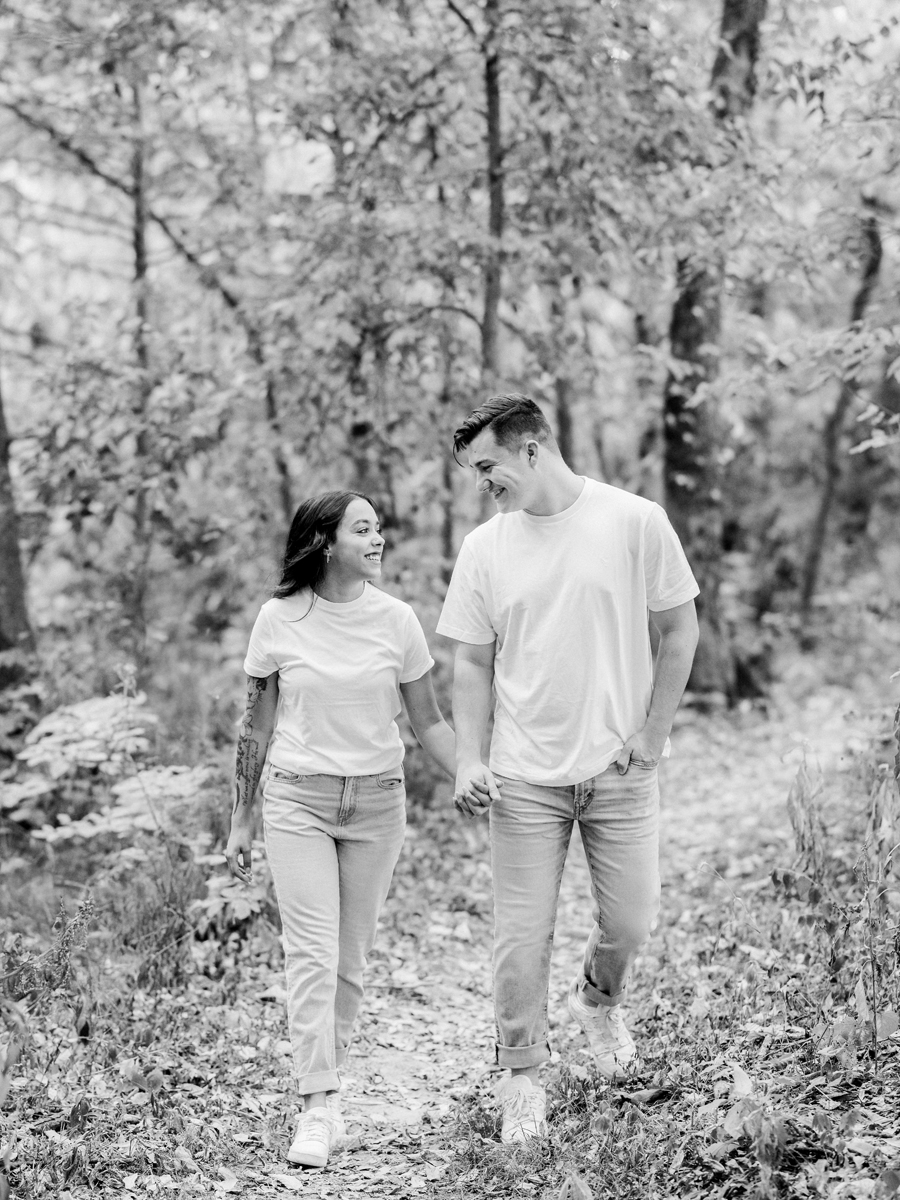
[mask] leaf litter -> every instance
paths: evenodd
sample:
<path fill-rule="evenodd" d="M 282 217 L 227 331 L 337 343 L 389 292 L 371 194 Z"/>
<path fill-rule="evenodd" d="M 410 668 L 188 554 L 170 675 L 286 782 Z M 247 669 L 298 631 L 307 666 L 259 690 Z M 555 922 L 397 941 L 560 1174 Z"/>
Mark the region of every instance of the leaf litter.
<path fill-rule="evenodd" d="M 660 923 L 637 967 L 628 1016 L 643 1056 L 637 1069 L 611 1086 L 599 1078 L 566 1009 L 565 995 L 590 926 L 587 874 L 579 840 L 574 838 L 562 884 L 551 977 L 549 1016 L 554 1054 L 546 1070 L 551 1128 L 547 1139 L 520 1149 L 501 1148 L 491 1096 L 495 1079 L 490 971 L 490 875 L 485 822 L 463 823 L 449 807 L 416 813 L 369 968 L 366 1004 L 343 1088 L 350 1135 L 323 1172 L 293 1169 L 284 1157 L 296 1116 L 278 940 L 262 923 L 222 946 L 217 976 L 190 972 L 178 988 L 138 988 L 122 964 L 108 963 L 97 973 L 90 1035 L 78 1036 L 72 996 L 59 986 L 30 1024 L 29 1044 L 12 1071 L 0 1149 L 17 1196 L 172 1196 L 571 1197 L 892 1196 L 900 1186 L 897 1002 L 885 978 L 885 933 L 897 935 L 896 909 L 875 917 L 847 900 L 854 866 L 829 871 L 826 830 L 834 830 L 834 814 L 822 809 L 819 784 L 852 783 L 846 760 L 848 694 L 833 689 L 812 706 L 724 717 L 683 715 L 675 740 L 677 755 L 664 766 L 663 901 Z M 822 778 L 808 774 L 818 756 Z"/>

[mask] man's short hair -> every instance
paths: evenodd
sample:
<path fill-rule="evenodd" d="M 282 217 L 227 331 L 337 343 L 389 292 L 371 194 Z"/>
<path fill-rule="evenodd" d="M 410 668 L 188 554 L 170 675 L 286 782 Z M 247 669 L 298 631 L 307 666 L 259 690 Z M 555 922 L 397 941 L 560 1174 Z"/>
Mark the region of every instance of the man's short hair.
<path fill-rule="evenodd" d="M 515 393 L 490 397 L 470 414 L 454 433 L 453 452 L 455 457 L 485 429 L 489 429 L 497 443 L 507 449 L 518 448 L 525 439 L 532 438 L 544 444 L 553 443 L 553 435 L 550 426 L 538 405 L 526 395 Z"/>

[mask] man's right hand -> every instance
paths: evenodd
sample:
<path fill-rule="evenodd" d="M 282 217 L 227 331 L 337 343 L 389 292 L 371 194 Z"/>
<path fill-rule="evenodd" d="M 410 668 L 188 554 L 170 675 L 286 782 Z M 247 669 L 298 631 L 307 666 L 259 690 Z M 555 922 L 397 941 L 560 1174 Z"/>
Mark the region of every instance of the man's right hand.
<path fill-rule="evenodd" d="M 487 810 L 491 803 L 500 799 L 500 787 L 489 768 L 479 761 L 459 766 L 457 773 L 454 794 L 454 805 L 461 812 L 468 816 L 476 816 Z"/>

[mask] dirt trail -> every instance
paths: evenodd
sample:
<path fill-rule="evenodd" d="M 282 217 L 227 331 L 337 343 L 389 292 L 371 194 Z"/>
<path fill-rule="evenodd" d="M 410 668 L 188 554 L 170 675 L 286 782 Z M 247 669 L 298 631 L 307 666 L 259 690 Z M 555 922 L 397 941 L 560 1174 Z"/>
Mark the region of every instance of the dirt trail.
<path fill-rule="evenodd" d="M 479 868 L 480 916 L 423 905 L 428 911 L 409 912 L 409 897 L 402 894 L 388 902 L 385 937 L 372 965 L 365 1013 L 343 1090 L 357 1149 L 335 1157 L 327 1172 L 298 1175 L 294 1190 L 326 1198 L 364 1190 L 371 1196 L 427 1195 L 442 1172 L 441 1159 L 429 1143 L 462 1092 L 491 1072 L 494 1038 L 490 983 L 490 923 L 485 901 L 489 880 L 486 866 Z M 677 923 L 694 890 L 722 887 L 725 895 L 762 885 L 772 866 L 791 861 L 792 843 L 785 800 L 804 747 L 825 766 L 834 766 L 855 734 L 851 693 L 831 688 L 803 707 L 787 704 L 767 718 L 753 712 L 717 718 L 683 716 L 674 737 L 674 754 L 662 770 L 663 806 L 662 839 L 663 904 L 660 927 L 639 962 L 631 1001 L 640 1037 L 640 1007 L 652 990 L 665 932 Z M 575 834 L 562 884 L 552 966 L 549 1010 L 555 1060 L 587 1059 L 578 1030 L 569 1020 L 564 998 L 590 926 L 588 875 L 580 840 Z M 469 834 L 476 857 L 488 862 L 483 828 Z M 865 713 L 857 721 L 864 735 Z"/>

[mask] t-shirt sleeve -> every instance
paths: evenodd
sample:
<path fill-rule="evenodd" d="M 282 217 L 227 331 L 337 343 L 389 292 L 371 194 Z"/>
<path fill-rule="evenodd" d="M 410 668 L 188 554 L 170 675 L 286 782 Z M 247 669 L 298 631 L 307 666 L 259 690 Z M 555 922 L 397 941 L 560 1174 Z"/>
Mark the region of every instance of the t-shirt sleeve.
<path fill-rule="evenodd" d="M 420 678 L 435 665 L 430 653 L 424 633 L 415 613 L 410 606 L 407 611 L 403 662 L 400 677 L 400 683 L 406 683 Z"/>
<path fill-rule="evenodd" d="M 681 544 L 664 511 L 659 505 L 654 504 L 644 532 L 644 569 L 648 606 L 651 611 L 664 611 L 685 603 L 699 594 L 699 587 L 694 577 Z"/>
<path fill-rule="evenodd" d="M 486 645 L 495 641 L 497 634 L 491 623 L 485 599 L 485 590 L 475 555 L 467 539 L 463 543 L 454 568 L 437 627 L 438 634 L 469 644 Z"/>
<path fill-rule="evenodd" d="M 266 678 L 278 670 L 278 663 L 272 656 L 273 641 L 271 619 L 264 606 L 258 615 L 251 632 L 248 648 L 244 663 L 244 670 L 247 675 L 258 678 Z"/>

